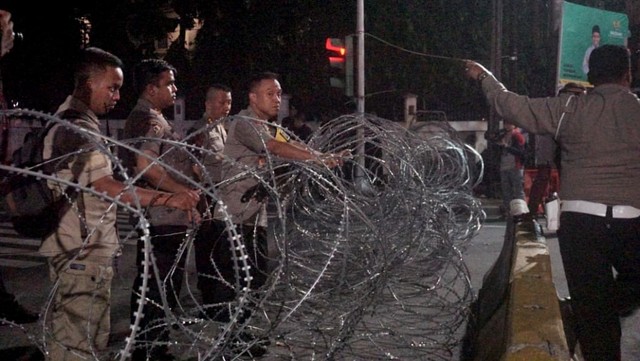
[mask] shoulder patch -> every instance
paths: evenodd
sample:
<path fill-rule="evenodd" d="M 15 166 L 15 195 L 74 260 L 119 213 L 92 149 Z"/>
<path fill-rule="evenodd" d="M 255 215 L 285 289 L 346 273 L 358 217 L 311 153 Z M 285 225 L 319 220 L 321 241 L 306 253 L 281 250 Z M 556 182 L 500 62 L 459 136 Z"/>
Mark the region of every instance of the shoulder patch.
<path fill-rule="evenodd" d="M 276 130 L 275 137 L 276 141 L 282 142 L 286 143 L 290 141 L 290 136 L 284 132 L 281 128 L 277 127 L 276 126 Z"/>

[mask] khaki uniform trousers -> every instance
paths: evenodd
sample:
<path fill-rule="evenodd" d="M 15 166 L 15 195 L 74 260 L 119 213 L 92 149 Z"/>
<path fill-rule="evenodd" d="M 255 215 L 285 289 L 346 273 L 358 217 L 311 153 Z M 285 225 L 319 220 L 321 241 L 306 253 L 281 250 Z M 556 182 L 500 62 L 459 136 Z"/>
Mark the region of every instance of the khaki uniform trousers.
<path fill-rule="evenodd" d="M 111 263 L 107 265 L 86 261 L 66 260 L 57 264 L 50 259 L 49 265 L 51 279 L 56 285 L 53 307 L 50 322 L 50 333 L 48 337 L 48 352 L 47 359 L 53 361 L 95 360 L 94 354 L 107 348 L 110 330 L 110 309 L 111 287 L 113 276 L 113 270 Z"/>

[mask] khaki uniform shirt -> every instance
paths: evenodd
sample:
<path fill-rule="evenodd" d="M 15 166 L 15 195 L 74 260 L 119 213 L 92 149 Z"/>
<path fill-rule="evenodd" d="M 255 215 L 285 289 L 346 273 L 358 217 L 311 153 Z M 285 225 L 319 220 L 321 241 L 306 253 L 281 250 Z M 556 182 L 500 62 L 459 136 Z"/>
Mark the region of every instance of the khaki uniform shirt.
<path fill-rule="evenodd" d="M 194 178 L 193 162 L 187 150 L 171 144 L 167 141 L 179 142 L 182 138 L 179 134 L 175 132 L 172 126 L 164 117 L 161 112 L 154 110 L 151 103 L 141 97 L 125 122 L 124 139 L 143 137 L 148 139 L 132 144 L 143 152 L 147 150 L 159 155 L 159 160 L 170 167 L 168 172 L 176 181 L 185 185 L 189 185 L 189 181 L 184 177 Z M 148 214 L 149 220 L 152 226 L 169 225 L 180 225 L 187 226 L 191 225 L 186 211 L 162 206 L 149 207 Z M 141 185 L 150 189 L 150 185 L 142 183 Z M 134 164 L 127 164 L 126 166 L 132 168 Z"/>
<path fill-rule="evenodd" d="M 222 167 L 224 156 L 223 152 L 227 137 L 227 132 L 224 126 L 224 119 L 219 119 L 214 121 L 205 114 L 196 124 L 196 128 L 203 132 L 201 134 L 202 143 L 199 145 L 206 150 L 202 158 L 202 162 L 205 168 L 203 175 L 203 182 L 206 184 L 216 184 L 222 180 Z"/>
<path fill-rule="evenodd" d="M 242 194 L 260 182 L 246 170 L 259 169 L 266 156 L 266 142 L 274 138 L 270 131 L 269 127 L 265 122 L 253 120 L 258 118 L 249 107 L 241 112 L 229 122 L 228 136 L 224 149 L 225 160 L 223 167 L 223 177 L 225 181 L 219 189 L 219 194 L 232 218 L 232 222 L 238 224 L 257 224 L 265 227 L 267 223 L 266 206 L 265 201 L 259 202 L 252 198 L 245 203 L 241 202 Z M 222 220 L 224 216 L 220 211 L 220 207 L 216 207 L 214 218 Z M 241 174 L 246 175 L 231 182 L 226 182 Z"/>
<path fill-rule="evenodd" d="M 99 198 L 89 192 L 84 192 L 76 198 L 73 205 L 63 216 L 56 232 L 46 238 L 40 248 L 40 254 L 51 258 L 65 253 L 68 259 L 79 255 L 78 259 L 85 259 L 107 264 L 119 251 L 119 241 L 116 230 L 116 208 L 111 201 Z M 92 182 L 107 176 L 112 176 L 112 168 L 110 159 L 105 153 L 105 149 L 98 149 L 95 144 L 101 144 L 101 140 L 96 138 L 91 140 L 63 125 L 55 125 L 45 138 L 44 159 L 51 157 L 63 160 L 56 168 L 55 174 L 59 179 L 71 180 L 77 177 L 77 183 L 85 187 L 90 187 Z M 69 96 L 59 108 L 57 114 L 71 108 L 87 115 L 90 121 L 79 119 L 71 122 L 99 134 L 99 121 L 96 115 L 83 103 L 77 99 Z M 62 196 L 66 186 L 50 181 L 49 185 L 58 196 Z M 77 204 L 80 197 L 84 203 L 84 215 L 79 214 Z M 86 224 L 86 233 L 90 236 L 86 240 L 81 237 L 81 224 Z M 70 155 L 68 154 L 81 150 L 79 154 Z M 86 223 L 80 219 L 86 219 Z"/>

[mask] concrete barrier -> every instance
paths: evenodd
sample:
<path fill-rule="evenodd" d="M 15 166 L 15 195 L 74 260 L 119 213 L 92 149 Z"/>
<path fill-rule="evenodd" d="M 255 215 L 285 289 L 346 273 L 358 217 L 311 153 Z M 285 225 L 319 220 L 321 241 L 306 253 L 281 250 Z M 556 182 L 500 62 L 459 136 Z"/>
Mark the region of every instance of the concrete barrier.
<path fill-rule="evenodd" d="M 485 361 L 503 360 L 512 361 L 572 360 L 565 335 L 559 302 L 552 277 L 551 262 L 546 242 L 537 223 L 529 219 L 519 222 L 508 221 L 504 244 L 499 257 L 484 277 L 483 284 L 473 305 L 463 346 L 462 360 Z"/>

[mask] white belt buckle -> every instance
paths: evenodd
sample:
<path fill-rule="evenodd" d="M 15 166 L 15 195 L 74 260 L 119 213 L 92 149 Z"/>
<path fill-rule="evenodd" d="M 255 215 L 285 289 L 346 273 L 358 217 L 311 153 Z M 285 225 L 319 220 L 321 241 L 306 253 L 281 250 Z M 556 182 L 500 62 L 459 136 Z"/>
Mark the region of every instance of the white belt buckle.
<path fill-rule="evenodd" d="M 640 209 L 630 206 L 613 206 L 612 209 L 612 217 L 614 218 L 618 218 L 627 219 L 640 217 Z"/>

